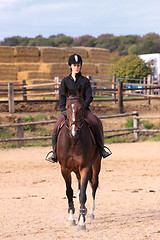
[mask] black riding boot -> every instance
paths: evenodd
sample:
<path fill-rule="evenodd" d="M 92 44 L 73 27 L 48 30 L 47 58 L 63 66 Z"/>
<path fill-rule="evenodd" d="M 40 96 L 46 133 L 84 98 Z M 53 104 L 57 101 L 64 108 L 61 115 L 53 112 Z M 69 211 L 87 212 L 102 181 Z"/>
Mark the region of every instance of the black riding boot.
<path fill-rule="evenodd" d="M 101 130 L 100 129 L 96 131 L 96 136 L 95 137 L 96 141 L 99 151 L 100 155 L 104 158 L 105 158 L 112 154 L 110 150 L 110 149 L 108 149 L 108 148 L 103 145 L 104 144 L 103 137 Z M 109 150 L 110 151 L 107 151 L 104 149 L 107 148 L 107 150 Z"/>
<path fill-rule="evenodd" d="M 57 156 L 55 148 L 57 141 L 57 135 L 53 134 L 52 135 L 52 142 L 53 154 L 51 155 L 50 160 L 52 160 L 53 164 L 55 162 L 57 162 Z"/>

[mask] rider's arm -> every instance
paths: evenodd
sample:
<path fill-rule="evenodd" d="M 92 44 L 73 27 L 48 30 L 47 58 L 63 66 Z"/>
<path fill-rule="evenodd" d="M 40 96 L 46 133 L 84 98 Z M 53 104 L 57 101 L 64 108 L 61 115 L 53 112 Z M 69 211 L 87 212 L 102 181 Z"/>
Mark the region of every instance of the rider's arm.
<path fill-rule="evenodd" d="M 91 85 L 89 79 L 86 80 L 85 91 L 85 97 L 84 104 L 84 108 L 87 109 L 89 108 L 90 104 L 92 101 L 93 100 L 92 91 Z"/>

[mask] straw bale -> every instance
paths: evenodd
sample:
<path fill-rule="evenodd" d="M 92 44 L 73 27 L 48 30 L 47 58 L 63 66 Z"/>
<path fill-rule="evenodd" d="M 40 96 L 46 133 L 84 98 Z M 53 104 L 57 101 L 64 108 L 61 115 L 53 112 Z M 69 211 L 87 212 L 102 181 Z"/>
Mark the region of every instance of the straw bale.
<path fill-rule="evenodd" d="M 9 73 L 7 74 L 0 74 L 0 81 L 10 82 L 12 80 L 17 80 L 17 73 Z"/>
<path fill-rule="evenodd" d="M 16 64 L 18 68 L 18 71 L 36 71 L 40 70 L 40 64 L 38 63 L 18 63 Z"/>
<path fill-rule="evenodd" d="M 12 56 L 8 56 L 0 55 L 0 63 L 14 63 L 14 57 Z"/>
<path fill-rule="evenodd" d="M 95 64 L 88 63 L 84 63 L 82 67 L 82 74 L 86 76 L 89 75 L 95 76 L 97 73 L 97 68 Z"/>
<path fill-rule="evenodd" d="M 17 46 L 19 47 L 15 47 L 14 50 L 14 56 L 17 57 L 39 57 L 40 54 L 39 51 L 38 47 L 27 47 Z"/>
<path fill-rule="evenodd" d="M 55 63 L 47 65 L 49 66 L 50 72 L 52 75 L 52 77 L 60 76 L 64 76 L 69 75 L 70 72 L 69 69 L 68 65 L 65 63 Z"/>
<path fill-rule="evenodd" d="M 3 56 L 8 57 L 14 57 L 14 47 L 10 47 L 0 46 L 0 57 L 5 57 Z"/>
<path fill-rule="evenodd" d="M 110 55 L 108 50 L 107 49 L 95 48 L 89 48 L 87 49 L 88 53 L 88 61 L 91 62 L 98 63 L 96 62 L 101 63 L 109 63 L 110 59 Z"/>
<path fill-rule="evenodd" d="M 109 70 L 111 65 L 109 64 L 97 64 L 98 73 L 97 71 L 98 75 L 99 76 L 103 76 L 108 77 L 109 73 Z"/>
<path fill-rule="evenodd" d="M 18 68 L 17 65 L 13 63 L 12 64 L 6 63 L 0 63 L 0 70 L 7 70 L 5 71 L 12 70 L 16 70 L 17 72 Z"/>
<path fill-rule="evenodd" d="M 39 71 L 47 72 L 51 72 L 50 71 L 48 63 L 43 63 L 41 62 L 39 66 L 40 66 L 39 69 Z"/>
<path fill-rule="evenodd" d="M 50 80 L 51 78 L 51 74 L 49 73 L 37 71 L 26 71 L 22 72 L 18 72 L 17 77 L 19 81 L 21 81 L 25 79 L 26 81 L 35 79 L 39 79 Z"/>
<path fill-rule="evenodd" d="M 41 61 L 46 63 L 59 62 L 63 62 L 64 60 L 64 51 L 60 48 L 53 48 L 49 47 L 47 48 L 43 47 L 45 48 L 40 48 L 40 59 Z"/>
<path fill-rule="evenodd" d="M 40 59 L 40 57 L 38 56 L 18 56 L 13 59 L 15 59 L 15 63 L 38 63 Z"/>
<path fill-rule="evenodd" d="M 64 61 L 67 62 L 68 62 L 68 59 L 70 55 L 74 54 L 78 54 L 82 57 L 83 61 L 87 61 L 88 54 L 87 49 L 88 48 L 80 47 L 70 47 L 66 48 L 62 48 L 65 50 L 65 56 Z"/>

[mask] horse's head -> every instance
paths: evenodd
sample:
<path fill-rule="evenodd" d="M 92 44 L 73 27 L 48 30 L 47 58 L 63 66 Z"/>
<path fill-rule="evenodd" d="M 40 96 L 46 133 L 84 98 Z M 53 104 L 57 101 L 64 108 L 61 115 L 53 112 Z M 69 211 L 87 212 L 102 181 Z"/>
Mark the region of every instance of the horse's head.
<path fill-rule="evenodd" d="M 77 94 L 70 94 L 67 98 L 66 104 L 67 114 L 67 121 L 66 125 L 69 130 L 69 132 L 71 136 L 73 139 L 77 139 L 79 136 L 80 129 L 82 128 L 83 124 L 84 110 L 83 105 L 83 101 L 82 97 L 81 90 L 78 90 Z"/>

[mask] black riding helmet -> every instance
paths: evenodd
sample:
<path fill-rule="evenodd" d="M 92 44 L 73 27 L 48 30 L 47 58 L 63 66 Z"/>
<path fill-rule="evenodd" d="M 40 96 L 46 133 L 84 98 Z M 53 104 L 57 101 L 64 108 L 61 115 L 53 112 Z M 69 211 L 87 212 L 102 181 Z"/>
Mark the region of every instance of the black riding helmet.
<path fill-rule="evenodd" d="M 77 54 L 74 54 L 70 56 L 68 60 L 68 65 L 71 66 L 71 64 L 75 64 L 80 63 L 82 67 L 82 60 L 81 56 Z"/>

